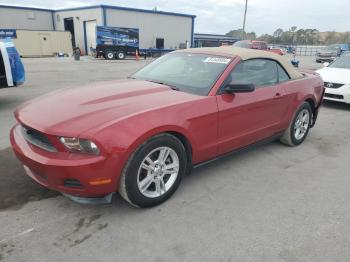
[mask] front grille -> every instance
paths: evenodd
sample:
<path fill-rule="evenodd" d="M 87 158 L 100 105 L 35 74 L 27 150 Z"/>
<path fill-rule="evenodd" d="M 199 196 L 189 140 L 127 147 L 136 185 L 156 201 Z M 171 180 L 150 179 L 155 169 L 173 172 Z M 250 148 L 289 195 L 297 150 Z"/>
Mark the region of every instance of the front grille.
<path fill-rule="evenodd" d="M 335 83 L 329 82 L 324 82 L 324 86 L 327 88 L 337 89 L 338 88 L 342 87 L 344 84 Z"/>
<path fill-rule="evenodd" d="M 56 148 L 55 148 L 47 137 L 42 133 L 33 129 L 23 126 L 22 127 L 22 132 L 24 136 L 25 139 L 30 143 L 38 147 L 48 151 L 51 152 L 57 152 Z"/>
<path fill-rule="evenodd" d="M 344 96 L 343 95 L 339 95 L 333 94 L 325 93 L 325 95 L 323 96 L 336 99 L 344 99 Z"/>

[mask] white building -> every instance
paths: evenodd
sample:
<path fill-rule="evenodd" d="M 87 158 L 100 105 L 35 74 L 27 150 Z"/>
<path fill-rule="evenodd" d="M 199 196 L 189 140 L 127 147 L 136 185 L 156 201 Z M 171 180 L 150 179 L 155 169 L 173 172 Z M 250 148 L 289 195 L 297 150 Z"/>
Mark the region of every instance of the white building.
<path fill-rule="evenodd" d="M 70 31 L 72 35 L 72 45 L 79 47 L 87 53 L 91 47 L 95 47 L 96 43 L 96 26 L 107 26 L 114 27 L 135 28 L 139 29 L 139 35 L 140 49 L 161 48 L 159 49 L 171 50 L 193 45 L 194 37 L 194 24 L 195 16 L 186 14 L 122 7 L 103 5 L 75 8 L 55 10 L 24 7 L 10 6 L 0 5 L 0 35 L 6 31 L 23 29 L 27 30 L 60 31 Z"/>

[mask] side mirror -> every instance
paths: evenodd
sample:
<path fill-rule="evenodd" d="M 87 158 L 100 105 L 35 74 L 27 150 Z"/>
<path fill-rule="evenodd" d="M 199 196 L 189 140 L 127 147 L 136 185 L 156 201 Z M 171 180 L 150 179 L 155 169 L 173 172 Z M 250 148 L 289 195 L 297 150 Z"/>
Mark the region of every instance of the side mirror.
<path fill-rule="evenodd" d="M 253 84 L 235 83 L 231 83 L 227 85 L 226 86 L 224 89 L 225 92 L 230 94 L 235 93 L 244 93 L 253 92 L 255 89 L 255 85 Z"/>
<path fill-rule="evenodd" d="M 328 67 L 330 63 L 328 62 L 327 62 L 323 63 L 324 68 L 325 67 Z"/>

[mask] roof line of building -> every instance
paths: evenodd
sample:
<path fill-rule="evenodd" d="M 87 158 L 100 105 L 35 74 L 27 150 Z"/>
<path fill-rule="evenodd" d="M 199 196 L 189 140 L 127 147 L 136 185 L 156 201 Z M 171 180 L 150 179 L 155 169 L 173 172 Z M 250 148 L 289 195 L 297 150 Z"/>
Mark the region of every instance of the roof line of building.
<path fill-rule="evenodd" d="M 44 8 L 32 7 L 19 6 L 13 5 L 5 5 L 1 4 L 0 7 L 3 8 L 21 9 L 28 10 L 46 11 L 54 11 L 56 10 Z"/>
<path fill-rule="evenodd" d="M 46 11 L 55 12 L 72 11 L 88 9 L 102 8 L 129 11 L 158 14 L 169 15 L 187 17 L 195 18 L 197 16 L 193 15 L 172 12 L 160 11 L 143 9 L 126 7 L 107 5 L 96 5 L 77 7 L 73 8 L 55 9 L 49 9 L 33 7 L 29 7 L 10 5 L 0 5 L 0 7 L 7 8 L 20 9 L 29 10 Z"/>
<path fill-rule="evenodd" d="M 136 12 L 149 13 L 157 14 L 170 15 L 180 16 L 189 17 L 196 17 L 195 15 L 185 14 L 173 12 L 160 11 L 154 10 L 141 9 L 137 8 L 126 7 L 107 5 L 96 5 L 92 6 L 87 6 L 72 8 L 58 9 L 53 11 L 69 11 L 85 9 L 96 8 L 102 8 L 119 10 L 132 11 Z"/>
<path fill-rule="evenodd" d="M 225 36 L 230 37 L 232 36 L 228 36 L 224 34 L 217 34 L 203 33 L 196 33 L 194 34 L 199 35 L 214 36 Z"/>

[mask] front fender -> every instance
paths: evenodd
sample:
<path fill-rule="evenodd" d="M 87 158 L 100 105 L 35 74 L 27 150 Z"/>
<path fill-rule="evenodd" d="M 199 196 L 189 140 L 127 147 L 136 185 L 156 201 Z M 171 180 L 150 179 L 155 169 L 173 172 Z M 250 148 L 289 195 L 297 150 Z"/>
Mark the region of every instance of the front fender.
<path fill-rule="evenodd" d="M 218 111 L 215 97 L 206 97 L 199 100 L 168 107 L 169 108 L 162 108 L 133 115 L 117 121 L 107 126 L 101 127 L 97 130 L 90 130 L 92 131 L 84 136 L 97 138 L 97 142 L 105 147 L 106 152 L 112 154 L 125 153 L 129 156 L 143 143 L 156 134 L 167 132 L 173 132 L 178 133 L 187 139 L 191 146 L 192 150 L 193 161 L 197 162 L 212 158 L 216 153 L 217 141 Z"/>
<path fill-rule="evenodd" d="M 136 138 L 133 142 L 129 147 L 130 151 L 134 152 L 139 146 L 154 136 L 163 133 L 177 133 L 185 137 L 190 144 L 192 149 L 194 148 L 194 151 L 197 147 L 196 142 L 194 138 L 189 131 L 184 128 L 180 126 L 172 125 L 165 125 L 167 126 L 156 127 L 148 131 Z"/>

